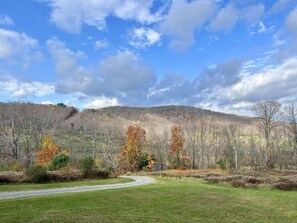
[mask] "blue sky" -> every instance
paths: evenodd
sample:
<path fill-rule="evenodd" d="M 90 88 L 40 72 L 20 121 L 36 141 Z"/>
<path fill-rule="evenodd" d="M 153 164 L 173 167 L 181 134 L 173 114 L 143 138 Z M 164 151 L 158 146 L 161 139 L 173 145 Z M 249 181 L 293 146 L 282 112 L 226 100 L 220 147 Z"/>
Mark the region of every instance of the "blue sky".
<path fill-rule="evenodd" d="M 258 1 L 254 0 L 110 0 L 9 0 L 0 0 L 0 101 L 29 101 L 37 103 L 62 103 L 80 108 L 97 108 L 116 105 L 141 106 L 152 106 L 173 104 L 178 105 L 187 105 L 238 114 L 250 114 L 253 103 L 262 100 L 277 100 L 284 103 L 297 102 L 297 2 L 293 0 Z"/>

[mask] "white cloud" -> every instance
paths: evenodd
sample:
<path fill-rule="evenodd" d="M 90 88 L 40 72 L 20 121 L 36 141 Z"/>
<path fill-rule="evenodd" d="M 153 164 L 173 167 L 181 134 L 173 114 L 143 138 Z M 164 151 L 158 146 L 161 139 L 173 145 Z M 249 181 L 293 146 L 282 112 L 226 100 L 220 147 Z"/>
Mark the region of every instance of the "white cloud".
<path fill-rule="evenodd" d="M 253 103 L 263 100 L 296 101 L 297 83 L 297 57 L 292 57 L 279 64 L 272 59 L 277 51 L 270 51 L 265 53 L 259 58 L 242 63 L 237 60 L 231 60 L 206 69 L 201 73 L 192 81 L 185 79 L 181 76 L 173 74 L 167 75 L 153 87 L 149 91 L 149 104 L 160 104 L 169 103 L 187 105 L 193 105 L 222 112 L 250 115 Z"/>
<path fill-rule="evenodd" d="M 286 28 L 290 31 L 296 34 L 297 34 L 297 7 L 295 7 L 289 14 L 286 19 L 285 24 Z"/>
<path fill-rule="evenodd" d="M 211 30 L 215 31 L 219 31 L 230 32 L 235 25 L 240 20 L 246 21 L 249 25 L 252 25 L 256 23 L 264 13 L 265 11 L 265 7 L 263 4 L 253 5 L 248 6 L 244 8 L 237 8 L 235 4 L 230 3 L 225 7 L 221 9 L 213 20 L 211 21 L 210 26 Z"/>
<path fill-rule="evenodd" d="M 249 116 L 253 115 L 252 110 L 254 103 L 248 102 L 242 101 L 244 102 L 225 104 L 220 104 L 220 102 L 215 100 L 213 101 L 206 100 L 201 102 L 200 102 L 195 105 L 196 107 L 200 107 L 204 109 L 208 109 L 214 111 L 232 114 L 243 115 Z"/>
<path fill-rule="evenodd" d="M 0 94 L 5 95 L 9 95 L 9 97 L 24 98 L 31 97 L 41 97 L 55 93 L 54 92 L 54 85 L 50 83 L 46 83 L 34 81 L 22 81 L 16 78 L 9 76 L 4 76 L 0 77 Z"/>
<path fill-rule="evenodd" d="M 260 33 L 266 33 L 268 29 L 266 27 L 263 22 L 262 23 L 261 21 L 257 23 L 259 28 L 258 33 L 262 34 Z"/>
<path fill-rule="evenodd" d="M 161 34 L 154 30 L 150 28 L 140 27 L 142 28 L 136 28 L 132 30 L 130 34 L 131 38 L 130 42 L 128 43 L 136 48 L 144 48 L 155 45 L 156 44 L 160 41 L 161 37 Z"/>
<path fill-rule="evenodd" d="M 98 49 L 102 49 L 110 47 L 109 46 L 109 42 L 105 39 L 101 40 L 99 40 L 95 41 L 95 48 Z"/>
<path fill-rule="evenodd" d="M 202 1 L 190 1 L 190 2 L 183 0 L 174 0 L 168 14 L 164 19 L 160 25 L 161 32 L 171 37 L 172 39 L 168 47 L 179 50 L 185 50 L 189 48 L 195 41 L 195 31 L 198 30 L 213 16 L 217 9 L 217 5 L 212 1 L 200 0 Z"/>
<path fill-rule="evenodd" d="M 269 27 L 266 26 L 262 21 L 258 21 L 255 25 L 250 28 L 247 28 L 247 30 L 249 34 L 250 37 L 254 36 L 256 34 L 261 34 L 270 33 L 274 31 L 275 27 L 274 25 L 273 25 Z M 275 41 L 275 43 L 277 39 L 276 38 L 276 33 L 275 35 L 274 33 L 273 38 Z"/>
<path fill-rule="evenodd" d="M 48 0 L 49 3 L 52 9 L 51 16 L 51 21 L 55 23 L 58 27 L 68 32 L 75 33 L 79 33 L 83 24 L 96 27 L 100 30 L 106 28 L 106 18 L 109 16 L 114 16 L 121 19 L 126 20 L 133 20 L 138 22 L 142 24 L 149 24 L 155 22 L 159 20 L 159 15 L 150 14 L 150 10 L 153 4 L 153 1 L 141 0 L 95 0 L 91 1 L 79 0 Z"/>
<path fill-rule="evenodd" d="M 153 1 L 143 0 L 122 0 L 116 2 L 119 4 L 114 7 L 114 14 L 119 18 L 127 20 L 132 19 L 143 24 L 150 24 L 160 20 L 160 16 L 157 14 L 154 15 L 150 13 L 150 10 L 153 5 Z"/>
<path fill-rule="evenodd" d="M 146 96 L 149 88 L 156 82 L 156 76 L 154 70 L 148 65 L 138 58 L 132 53 L 127 53 L 121 52 L 115 55 L 109 56 L 99 61 L 98 65 L 90 66 L 88 67 L 80 65 L 80 60 L 84 58 L 84 53 L 79 51 L 75 52 L 65 46 L 65 44 L 56 39 L 51 39 L 47 41 L 47 46 L 56 64 L 57 78 L 55 89 L 57 93 L 68 94 L 78 92 L 82 93 L 88 96 L 105 96 L 110 98 L 115 97 L 135 104 L 137 103 L 141 103 Z"/>
<path fill-rule="evenodd" d="M 26 34 L 0 28 L 0 59 L 7 60 L 20 60 L 24 65 L 28 63 L 32 60 L 39 59 L 40 57 L 40 53 L 36 51 L 35 51 L 38 45 L 38 41 L 26 35 Z"/>
<path fill-rule="evenodd" d="M 152 68 L 136 57 L 131 53 L 120 53 L 116 55 L 108 57 L 101 61 L 100 62 L 98 72 L 99 76 L 102 80 L 100 84 L 101 88 L 105 94 L 114 95 L 112 94 L 118 93 L 131 94 L 135 97 L 140 97 L 147 92 L 148 88 L 154 84 L 156 80 L 155 72 Z"/>
<path fill-rule="evenodd" d="M 7 15 L 3 16 L 0 16 L 0 25 L 14 25 L 14 21 L 8 16 Z"/>
<path fill-rule="evenodd" d="M 48 105 L 53 105 L 56 104 L 51 101 L 42 101 L 41 104 Z"/>
<path fill-rule="evenodd" d="M 288 8 L 293 4 L 295 0 L 277 0 L 272 6 L 270 10 L 271 13 L 278 13 Z"/>
<path fill-rule="evenodd" d="M 97 97 L 90 102 L 82 106 L 85 109 L 97 109 L 105 107 L 114 106 L 120 105 L 119 101 L 115 98 L 99 97 Z"/>
<path fill-rule="evenodd" d="M 55 38 L 47 40 L 46 44 L 48 49 L 52 56 L 52 57 L 56 63 L 57 80 L 56 87 L 56 92 L 61 93 L 84 92 L 94 81 L 93 77 L 91 76 L 90 71 L 86 68 L 78 64 L 78 59 L 85 59 L 85 54 L 81 51 L 75 52 L 68 48 L 67 49 L 64 43 Z"/>
<path fill-rule="evenodd" d="M 264 68 L 258 72 L 249 75 L 245 75 L 242 80 L 227 90 L 227 97 L 233 100 L 241 100 L 243 99 L 251 101 L 266 100 L 275 100 L 292 95 L 294 95 L 297 91 L 297 58 L 291 58 L 283 63 L 277 66 L 268 68 Z"/>
<path fill-rule="evenodd" d="M 221 9 L 214 19 L 210 24 L 210 28 L 215 31 L 224 30 L 222 31 L 228 32 L 231 30 L 236 23 L 238 19 L 239 15 L 239 13 L 235 6 L 236 5 L 230 4 L 223 8 Z"/>
<path fill-rule="evenodd" d="M 274 33 L 272 37 L 275 45 L 278 46 L 284 45 L 286 41 L 285 40 L 282 36 L 280 31 L 276 32 L 275 35 Z"/>
<path fill-rule="evenodd" d="M 263 14 L 264 14 L 265 10 L 265 6 L 263 4 L 259 4 L 257 5 L 252 5 L 245 8 L 241 10 L 240 14 L 240 18 L 244 20 L 249 24 L 253 24 L 258 21 Z"/>
<path fill-rule="evenodd" d="M 291 58 L 280 64 L 273 65 L 269 64 L 265 66 L 260 65 L 257 69 L 253 66 L 257 66 L 257 61 L 261 61 L 263 59 L 263 64 L 267 63 L 266 58 L 260 58 L 255 61 L 247 61 L 238 74 L 241 78 L 234 82 L 226 86 L 218 84 L 216 88 L 212 88 L 207 94 L 203 95 L 203 91 L 201 94 L 205 97 L 194 98 L 192 103 L 200 107 L 216 111 L 244 115 L 252 115 L 252 108 L 254 103 L 263 100 L 277 100 L 285 103 L 297 101 L 296 91 L 297 93 L 297 58 L 295 57 Z"/>

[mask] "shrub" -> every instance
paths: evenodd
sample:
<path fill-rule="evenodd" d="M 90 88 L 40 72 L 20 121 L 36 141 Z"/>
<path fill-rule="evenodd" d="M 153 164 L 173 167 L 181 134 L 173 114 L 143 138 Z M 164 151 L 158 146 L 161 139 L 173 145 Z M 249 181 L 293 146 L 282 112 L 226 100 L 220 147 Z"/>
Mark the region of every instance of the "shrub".
<path fill-rule="evenodd" d="M 47 173 L 50 181 L 56 181 L 60 182 L 67 181 L 71 181 L 83 179 L 83 175 L 81 171 L 73 169 L 70 167 L 68 166 L 64 168 L 57 171 L 50 171 Z"/>
<path fill-rule="evenodd" d="M 140 155 L 138 164 L 139 166 L 138 165 L 138 170 L 146 169 L 144 168 L 149 164 L 148 161 L 148 153 L 144 153 Z"/>
<path fill-rule="evenodd" d="M 3 184 L 14 183 L 18 182 L 19 179 L 14 175 L 10 174 L 0 174 L 0 184 Z"/>
<path fill-rule="evenodd" d="M 235 180 L 242 180 L 243 176 L 241 175 L 230 175 L 232 176 L 227 176 L 226 178 L 226 182 L 231 182 Z"/>
<path fill-rule="evenodd" d="M 85 177 L 93 177 L 95 173 L 95 160 L 90 156 L 88 156 L 84 158 L 79 161 L 79 167 L 80 169 L 83 173 Z"/>
<path fill-rule="evenodd" d="M 15 183 L 22 182 L 23 178 L 23 173 L 21 172 L 15 172 L 8 171 L 4 172 L 0 172 L 0 184 L 11 183 Z"/>
<path fill-rule="evenodd" d="M 104 179 L 109 177 L 110 172 L 108 171 L 96 170 L 94 175 L 96 178 L 100 178 Z"/>
<path fill-rule="evenodd" d="M 248 183 L 253 184 L 260 184 L 264 183 L 264 179 L 259 178 L 255 177 L 247 176 L 243 179 Z"/>
<path fill-rule="evenodd" d="M 51 162 L 51 164 L 49 166 L 49 170 L 56 170 L 61 169 L 61 168 L 66 166 L 70 161 L 70 157 L 66 154 L 61 152 L 62 153 L 57 154 L 53 159 Z"/>
<path fill-rule="evenodd" d="M 15 160 L 15 161 L 10 162 L 8 163 L 4 163 L 0 164 L 0 171 L 12 171 L 19 172 L 23 170 L 24 168 L 24 166 L 22 164 Z"/>
<path fill-rule="evenodd" d="M 243 180 L 235 179 L 231 181 L 231 185 L 232 187 L 241 188 L 246 188 L 247 186 Z"/>
<path fill-rule="evenodd" d="M 217 161 L 217 165 L 218 164 L 220 169 L 222 170 L 226 170 L 226 164 L 224 160 L 220 159 L 221 160 Z"/>
<path fill-rule="evenodd" d="M 289 181 L 285 182 L 283 182 L 275 183 L 273 186 L 273 188 L 281 190 L 290 191 L 296 191 L 297 189 L 297 182 Z"/>
<path fill-rule="evenodd" d="M 206 173 L 202 175 L 201 174 L 201 178 L 211 183 L 215 184 L 219 183 L 223 183 L 226 182 L 226 178 L 227 180 L 226 176 L 220 175 L 218 175 L 214 173 Z"/>
<path fill-rule="evenodd" d="M 31 165 L 26 172 L 26 176 L 27 176 L 29 181 L 32 181 L 36 183 L 40 183 L 48 181 L 48 177 L 46 172 L 46 168 L 42 167 L 43 166 L 39 166 Z"/>
<path fill-rule="evenodd" d="M 224 178 L 220 177 L 208 177 L 203 179 L 205 179 L 205 180 L 213 184 L 217 184 L 223 182 L 224 182 Z"/>
<path fill-rule="evenodd" d="M 12 178 L 10 178 L 6 175 L 0 175 L 0 184 L 12 183 L 10 182 L 12 182 L 11 179 Z"/>
<path fill-rule="evenodd" d="M 25 169 L 24 164 L 20 164 L 17 160 L 16 163 L 15 161 L 11 167 L 11 170 L 16 172 L 20 172 Z"/>

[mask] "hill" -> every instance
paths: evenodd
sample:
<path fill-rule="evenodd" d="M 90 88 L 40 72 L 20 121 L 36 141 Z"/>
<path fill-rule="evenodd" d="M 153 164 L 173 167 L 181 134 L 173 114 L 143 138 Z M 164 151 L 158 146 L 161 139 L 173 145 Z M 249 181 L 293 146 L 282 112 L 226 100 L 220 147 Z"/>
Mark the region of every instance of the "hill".
<path fill-rule="evenodd" d="M 174 119 L 178 118 L 182 120 L 186 119 L 187 120 L 191 119 L 204 118 L 216 119 L 234 122 L 237 122 L 243 124 L 252 124 L 255 120 L 254 118 L 245 116 L 241 116 L 232 114 L 227 114 L 199 108 L 188 106 L 183 106 L 167 105 L 169 106 L 145 107 L 137 107 L 119 106 L 107 107 L 95 110 L 101 114 L 107 114 L 113 116 L 118 116 L 127 119 L 132 120 L 136 118 L 140 118 L 141 116 L 149 114 L 152 115 L 156 115 L 165 118 L 170 119 Z"/>

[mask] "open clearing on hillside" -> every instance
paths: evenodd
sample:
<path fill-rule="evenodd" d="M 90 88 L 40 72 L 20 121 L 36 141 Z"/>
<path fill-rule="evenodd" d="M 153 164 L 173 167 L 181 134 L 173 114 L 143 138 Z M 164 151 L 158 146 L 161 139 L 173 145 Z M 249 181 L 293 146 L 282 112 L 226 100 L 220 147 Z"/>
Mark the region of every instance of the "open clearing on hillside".
<path fill-rule="evenodd" d="M 156 178 L 157 182 L 153 184 L 139 187 L 111 190 L 88 192 L 17 199 L 0 201 L 0 222 L 252 222 L 282 222 L 291 223 L 296 222 L 297 216 L 297 192 L 287 192 L 275 190 L 256 189 L 240 189 L 209 184 L 199 180 L 186 179 Z"/>

